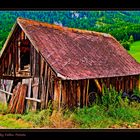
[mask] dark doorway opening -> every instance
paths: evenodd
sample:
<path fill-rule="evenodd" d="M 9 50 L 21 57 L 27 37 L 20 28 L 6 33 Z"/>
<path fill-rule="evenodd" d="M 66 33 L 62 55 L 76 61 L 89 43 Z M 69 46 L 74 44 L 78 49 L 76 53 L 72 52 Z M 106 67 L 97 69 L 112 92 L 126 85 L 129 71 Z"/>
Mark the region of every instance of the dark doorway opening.
<path fill-rule="evenodd" d="M 95 102 L 98 95 L 98 89 L 94 80 L 95 79 L 90 79 L 89 81 L 89 85 L 88 98 L 88 105 L 91 105 Z"/>
<path fill-rule="evenodd" d="M 30 44 L 28 39 L 24 40 L 22 40 L 20 50 L 20 66 L 21 70 L 29 69 L 30 59 Z"/>

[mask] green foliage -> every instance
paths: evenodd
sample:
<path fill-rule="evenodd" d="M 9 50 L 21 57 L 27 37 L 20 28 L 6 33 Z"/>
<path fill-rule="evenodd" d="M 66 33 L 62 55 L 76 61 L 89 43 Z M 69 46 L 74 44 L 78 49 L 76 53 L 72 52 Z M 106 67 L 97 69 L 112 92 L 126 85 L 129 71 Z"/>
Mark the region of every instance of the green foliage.
<path fill-rule="evenodd" d="M 138 88 L 137 88 L 133 89 L 134 96 L 135 95 L 140 96 L 140 92 Z"/>
<path fill-rule="evenodd" d="M 127 50 L 130 50 L 130 42 L 126 41 L 121 43 L 123 47 Z"/>
<path fill-rule="evenodd" d="M 47 109 L 35 112 L 26 112 L 22 117 L 22 119 L 26 121 L 31 122 L 35 125 L 33 126 L 37 126 L 42 127 L 49 124 L 49 117 L 52 113 L 52 105 L 50 102 Z"/>
<path fill-rule="evenodd" d="M 22 115 L 20 114 L 6 114 L 6 105 L 4 108 L 3 104 L 0 104 L 0 126 L 6 127 L 9 128 L 40 128 L 40 127 L 47 128 L 79 128 L 101 128 L 120 127 L 118 128 L 124 127 L 133 126 L 134 122 L 136 124 L 140 124 L 140 111 L 139 113 L 140 107 L 140 103 L 134 101 L 130 102 L 127 98 L 123 99 L 121 98 L 122 94 L 122 92 L 118 92 L 114 90 L 116 89 L 110 85 L 109 89 L 105 86 L 103 86 L 103 90 L 102 91 L 103 95 L 101 99 L 102 99 L 102 102 L 96 101 L 95 104 L 91 105 L 90 107 L 76 108 L 72 110 L 67 109 L 69 108 L 58 110 L 53 110 L 52 105 L 50 102 L 49 105 L 47 109 L 39 111 L 33 112 L 29 111 Z M 139 93 L 138 89 L 134 89 L 134 94 L 138 96 L 140 96 L 140 91 Z M 138 125 L 134 127 L 137 128 Z"/>
<path fill-rule="evenodd" d="M 128 41 L 128 42 L 133 43 L 134 42 L 134 38 L 133 35 L 131 35 Z"/>
<path fill-rule="evenodd" d="M 101 122 L 108 121 L 107 117 L 104 113 L 104 108 L 97 105 L 93 105 L 95 106 L 89 107 L 90 108 L 85 107 L 81 109 L 76 109 L 73 115 L 73 120 L 80 125 L 81 128 L 92 128 L 97 127 L 95 128 L 102 127 L 103 123 Z"/>
<path fill-rule="evenodd" d="M 140 112 L 138 111 L 140 108 L 140 104 L 136 102 L 129 102 L 129 101 L 126 97 L 124 100 L 121 98 L 122 94 L 120 91 L 120 93 L 116 92 L 114 88 L 111 85 L 109 89 L 104 86 L 103 90 L 102 103 L 103 104 L 95 104 L 89 108 L 84 107 L 86 108 L 76 110 L 73 116 L 74 121 L 79 124 L 80 127 L 85 128 L 105 128 L 110 127 L 115 125 L 119 127 L 128 126 L 125 124 L 139 123 L 140 117 Z M 138 93 L 135 89 L 135 94 L 139 95 L 140 93 Z"/>
<path fill-rule="evenodd" d="M 5 114 L 7 111 L 7 105 L 2 103 L 0 103 L 0 112 L 1 114 Z"/>
<path fill-rule="evenodd" d="M 122 105 L 123 101 L 121 97 L 122 96 L 122 92 L 118 93 L 115 89 L 115 88 L 110 85 L 110 89 L 109 89 L 105 86 L 103 86 L 102 93 L 103 93 L 102 100 L 102 105 L 108 108 L 112 107 L 110 108 L 114 107 L 112 108 L 120 107 Z"/>
<path fill-rule="evenodd" d="M 112 108 L 107 112 L 108 116 L 113 118 L 114 119 L 120 120 L 119 119 L 126 122 L 134 122 L 139 120 L 140 119 L 140 115 L 139 111 L 138 111 L 134 108 L 130 106 L 126 106 L 128 107 L 124 107 L 114 108 L 116 109 Z"/>
<path fill-rule="evenodd" d="M 78 28 L 82 29 L 93 30 L 101 32 L 105 32 L 110 34 L 114 36 L 118 41 L 122 42 L 122 41 L 126 42 L 127 41 L 131 43 L 134 40 L 140 40 L 140 29 L 139 31 L 140 25 L 140 12 L 138 11 L 0 11 L 0 45 L 0 49 L 2 48 L 3 44 L 3 43 L 1 45 L 1 42 L 4 42 L 8 35 L 12 27 L 15 22 L 17 17 L 29 18 L 30 19 L 37 20 L 45 22 L 59 24 L 63 26 L 66 26 L 74 28 Z M 126 47 L 129 51 L 128 46 Z M 125 45 L 128 45 L 127 42 Z"/>

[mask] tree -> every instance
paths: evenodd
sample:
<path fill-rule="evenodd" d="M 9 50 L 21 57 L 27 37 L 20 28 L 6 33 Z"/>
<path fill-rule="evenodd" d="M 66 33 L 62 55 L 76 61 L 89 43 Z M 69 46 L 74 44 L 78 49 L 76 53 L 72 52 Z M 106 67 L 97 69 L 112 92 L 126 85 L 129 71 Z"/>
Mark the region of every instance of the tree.
<path fill-rule="evenodd" d="M 130 35 L 128 42 L 133 43 L 134 42 L 134 38 L 133 35 Z"/>

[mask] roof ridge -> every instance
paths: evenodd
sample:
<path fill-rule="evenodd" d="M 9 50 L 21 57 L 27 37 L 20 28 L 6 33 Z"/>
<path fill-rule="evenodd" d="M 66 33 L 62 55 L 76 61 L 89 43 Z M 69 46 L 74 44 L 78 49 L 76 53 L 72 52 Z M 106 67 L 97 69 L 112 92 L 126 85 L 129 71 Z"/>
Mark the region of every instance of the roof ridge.
<path fill-rule="evenodd" d="M 18 24 L 21 20 L 26 20 L 27 21 L 36 22 L 39 26 L 39 24 L 43 26 L 46 26 L 47 27 L 56 29 L 64 31 L 70 31 L 80 33 L 84 33 L 97 35 L 101 36 L 99 35 L 106 37 L 112 38 L 112 35 L 111 35 L 107 33 L 105 33 L 94 31 L 84 29 L 74 28 L 63 26 L 58 25 L 54 24 L 51 24 L 46 22 L 34 20 L 20 17 L 18 17 L 17 20 Z"/>

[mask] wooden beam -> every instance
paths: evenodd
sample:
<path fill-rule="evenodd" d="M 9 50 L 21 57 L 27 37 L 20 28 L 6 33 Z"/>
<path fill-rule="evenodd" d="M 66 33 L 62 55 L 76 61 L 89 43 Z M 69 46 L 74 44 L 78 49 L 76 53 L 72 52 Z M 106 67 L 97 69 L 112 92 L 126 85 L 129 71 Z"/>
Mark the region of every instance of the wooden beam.
<path fill-rule="evenodd" d="M 54 108 L 56 108 L 60 109 L 61 93 L 61 88 L 62 90 L 61 86 L 62 88 L 61 84 L 61 80 L 55 79 L 55 81 L 54 85 L 55 83 L 54 88 Z"/>
<path fill-rule="evenodd" d="M 22 76 L 24 75 L 19 76 L 21 75 L 17 76 L 6 75 L 2 75 L 1 74 L 0 79 L 6 79 L 10 80 L 21 79 L 22 81 L 23 77 L 25 79 L 33 78 L 30 76 Z"/>
<path fill-rule="evenodd" d="M 39 99 L 27 97 L 25 97 L 25 99 L 33 101 L 40 102 L 41 104 L 41 100 Z M 13 93 L 8 92 L 4 90 L 0 89 L 0 92 L 3 93 L 10 95 L 13 95 Z"/>
<path fill-rule="evenodd" d="M 61 103 L 62 93 L 62 81 L 60 79 L 59 84 L 59 89 L 60 87 L 59 92 L 59 111 L 61 107 Z"/>
<path fill-rule="evenodd" d="M 45 106 L 47 109 L 48 105 L 48 99 L 49 95 L 50 83 L 50 79 L 51 71 L 50 67 L 47 66 L 46 68 L 47 70 L 47 78 L 46 76 L 47 80 L 47 84 L 46 91 L 46 97 Z"/>
<path fill-rule="evenodd" d="M 134 89 L 133 88 L 133 80 L 131 76 L 130 78 L 130 90 Z"/>
<path fill-rule="evenodd" d="M 89 78 L 87 81 L 86 94 L 86 107 L 88 104 L 88 98 L 89 86 Z"/>
<path fill-rule="evenodd" d="M 67 103 L 67 99 L 65 98 L 67 98 L 66 93 L 66 82 L 68 81 L 62 81 L 62 104 L 64 107 Z"/>
<path fill-rule="evenodd" d="M 28 86 L 27 97 L 29 97 L 30 99 L 31 95 L 31 90 L 32 78 L 28 79 L 24 79 L 22 80 L 22 84 L 27 84 Z M 30 101 L 27 101 L 26 105 L 26 109 L 29 109 L 30 105 Z"/>
<path fill-rule="evenodd" d="M 79 82 L 81 81 L 77 81 L 77 106 L 80 107 L 80 96 L 81 92 L 80 87 L 80 83 Z"/>
<path fill-rule="evenodd" d="M 15 113 L 22 114 L 24 110 L 25 103 L 25 99 L 27 90 L 27 84 L 22 84 L 20 88 L 20 90 L 18 94 L 19 94 L 18 101 L 17 101 Z"/>
<path fill-rule="evenodd" d="M 21 66 L 20 62 L 21 64 L 21 60 L 20 57 L 21 59 L 20 54 L 21 56 L 20 51 L 20 43 L 18 41 L 18 71 L 22 70 L 21 69 L 20 66 Z"/>
<path fill-rule="evenodd" d="M 5 103 L 3 104 L 7 104 L 6 97 L 6 96 L 7 95 L 3 94 L 1 95 L 0 96 L 0 102 Z M 5 90 L 4 83 L 1 83 L 0 88 L 3 88 L 1 89 Z M 0 93 L 2 92 L 1 90 Z"/>
<path fill-rule="evenodd" d="M 38 97 L 38 90 L 39 82 L 39 78 L 34 78 L 34 85 L 32 85 L 33 97 L 33 98 L 37 99 Z M 32 110 L 36 110 L 37 108 L 37 103 L 35 101 L 32 106 Z"/>
<path fill-rule="evenodd" d="M 41 89 L 42 90 L 41 97 L 41 109 L 44 109 L 45 108 L 45 104 L 46 94 L 46 86 L 44 82 L 43 83 L 43 78 L 40 77 L 42 87 L 41 85 Z M 45 76 L 44 78 L 46 78 Z"/>
<path fill-rule="evenodd" d="M 122 80 L 122 92 L 124 92 L 124 77 Z"/>
<path fill-rule="evenodd" d="M 94 79 L 95 82 L 98 89 L 99 89 L 100 93 L 102 92 L 102 88 L 97 79 Z"/>
<path fill-rule="evenodd" d="M 86 80 L 83 80 L 83 106 L 87 105 L 86 104 L 85 102 L 86 100 L 86 84 L 87 84 Z"/>

